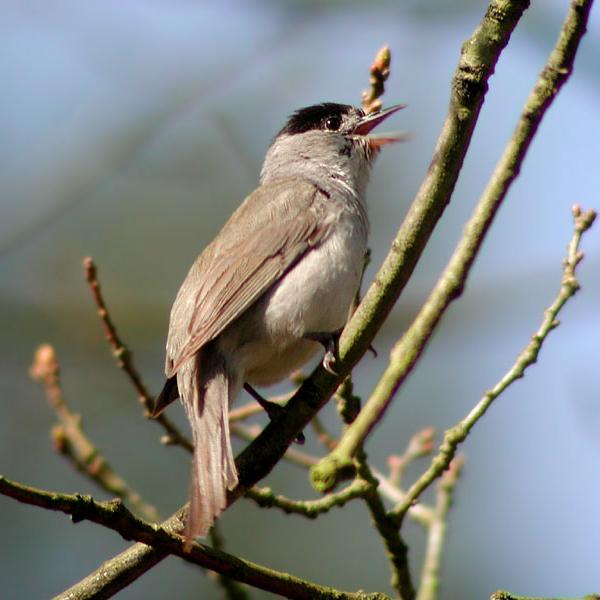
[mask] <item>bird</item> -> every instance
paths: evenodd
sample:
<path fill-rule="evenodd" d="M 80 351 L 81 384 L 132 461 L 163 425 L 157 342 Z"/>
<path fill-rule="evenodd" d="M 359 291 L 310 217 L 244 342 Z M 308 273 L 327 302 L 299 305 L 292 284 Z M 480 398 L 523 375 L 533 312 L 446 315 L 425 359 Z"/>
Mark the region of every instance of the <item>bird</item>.
<path fill-rule="evenodd" d="M 194 444 L 190 499 L 184 531 L 187 549 L 196 537 L 204 537 L 227 504 L 227 491 L 236 487 L 238 476 L 231 445 L 228 421 L 228 408 L 244 387 L 256 398 L 262 398 L 253 388 L 277 383 L 315 356 L 324 345 L 323 366 L 334 372 L 337 340 L 347 320 L 361 281 L 369 229 L 365 191 L 373 161 L 383 146 L 406 138 L 402 133 L 373 134 L 372 129 L 406 105 L 397 105 L 370 115 L 351 105 L 327 102 L 298 109 L 289 117 L 268 148 L 260 174 L 260 185 L 244 200 L 215 237 L 193 263 L 176 296 L 171 312 L 166 347 L 165 384 L 154 405 L 153 416 L 160 414 L 173 400 L 180 398 L 190 425 Z"/>

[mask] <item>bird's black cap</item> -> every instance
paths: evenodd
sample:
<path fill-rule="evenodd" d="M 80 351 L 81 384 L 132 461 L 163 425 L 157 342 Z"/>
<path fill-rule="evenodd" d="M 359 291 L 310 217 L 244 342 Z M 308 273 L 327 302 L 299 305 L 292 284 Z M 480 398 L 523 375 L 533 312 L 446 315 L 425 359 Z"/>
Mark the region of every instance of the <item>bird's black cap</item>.
<path fill-rule="evenodd" d="M 293 113 L 278 134 L 279 135 L 286 134 L 290 135 L 303 133 L 312 130 L 332 129 L 326 125 L 328 121 L 332 119 L 341 121 L 343 116 L 357 109 L 350 105 L 327 102 L 302 108 Z"/>

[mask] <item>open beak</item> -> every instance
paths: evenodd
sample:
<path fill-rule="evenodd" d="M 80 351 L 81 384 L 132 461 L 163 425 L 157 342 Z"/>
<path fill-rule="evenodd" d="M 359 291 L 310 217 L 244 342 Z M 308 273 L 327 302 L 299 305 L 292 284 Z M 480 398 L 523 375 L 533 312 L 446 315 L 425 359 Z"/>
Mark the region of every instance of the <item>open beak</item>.
<path fill-rule="evenodd" d="M 370 133 L 374 128 L 394 113 L 406 107 L 404 104 L 399 104 L 378 112 L 367 115 L 362 119 L 353 131 L 353 135 L 358 135 L 365 136 L 373 149 L 377 149 L 387 144 L 407 140 L 409 136 L 405 133 L 399 132 L 394 132 L 375 134 Z"/>

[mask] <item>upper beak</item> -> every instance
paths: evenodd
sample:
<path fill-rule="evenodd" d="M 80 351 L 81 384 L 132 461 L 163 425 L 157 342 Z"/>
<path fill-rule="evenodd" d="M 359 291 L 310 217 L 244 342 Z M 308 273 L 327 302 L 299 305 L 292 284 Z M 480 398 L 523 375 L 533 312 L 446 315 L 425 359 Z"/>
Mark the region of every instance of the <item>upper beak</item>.
<path fill-rule="evenodd" d="M 353 134 L 367 136 L 371 147 L 378 148 L 386 144 L 406 140 L 408 136 L 404 133 L 394 132 L 368 135 L 375 127 L 399 110 L 406 108 L 405 104 L 398 104 L 379 112 L 370 114 L 364 117 L 354 129 Z"/>

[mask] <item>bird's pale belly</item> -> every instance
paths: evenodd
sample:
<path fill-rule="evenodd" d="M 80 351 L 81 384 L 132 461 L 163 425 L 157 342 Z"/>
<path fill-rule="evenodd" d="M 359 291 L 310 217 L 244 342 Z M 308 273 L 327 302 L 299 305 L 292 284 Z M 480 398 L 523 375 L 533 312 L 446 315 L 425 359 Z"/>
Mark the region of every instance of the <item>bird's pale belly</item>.
<path fill-rule="evenodd" d="M 317 343 L 312 341 L 300 339 L 286 345 L 265 345 L 264 342 L 254 348 L 252 343 L 246 348 L 245 381 L 255 386 L 267 386 L 278 382 L 285 378 L 293 371 L 301 367 L 305 364 L 323 348 Z"/>
<path fill-rule="evenodd" d="M 237 339 L 237 362 L 245 374 L 244 380 L 254 385 L 269 385 L 281 380 L 303 365 L 322 349 L 321 345 L 305 338 L 311 333 L 332 333 L 341 329 L 347 321 L 349 310 L 357 292 L 361 277 L 366 246 L 366 232 L 351 219 L 339 222 L 334 231 L 321 245 L 308 253 L 253 307 L 247 311 L 248 322 L 254 323 L 252 334 L 247 336 L 241 345 Z"/>

